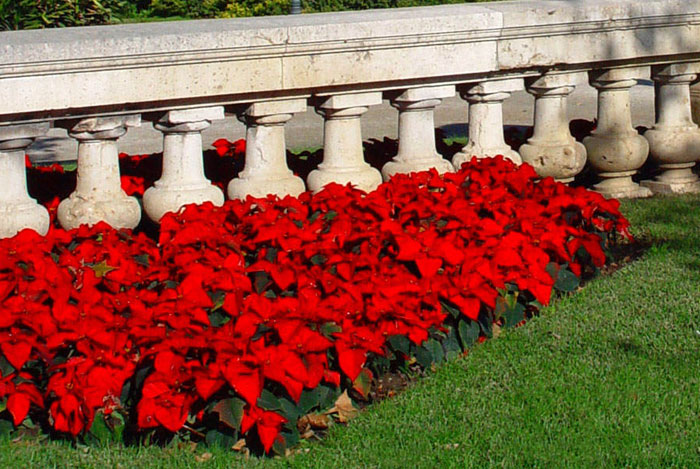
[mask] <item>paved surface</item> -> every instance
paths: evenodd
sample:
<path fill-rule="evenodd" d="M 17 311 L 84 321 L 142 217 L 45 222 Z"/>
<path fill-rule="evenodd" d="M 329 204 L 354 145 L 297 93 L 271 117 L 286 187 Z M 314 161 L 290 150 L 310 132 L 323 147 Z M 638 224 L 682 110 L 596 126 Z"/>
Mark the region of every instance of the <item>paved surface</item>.
<path fill-rule="evenodd" d="M 323 118 L 309 108 L 306 113 L 296 115 L 286 126 L 287 147 L 291 149 L 314 148 L 322 146 L 323 138 Z M 30 156 L 36 161 L 75 160 L 77 153 L 77 142 L 67 137 L 65 129 L 52 129 L 46 137 L 37 140 L 29 150 Z M 363 139 L 390 137 L 397 138 L 398 112 L 385 101 L 381 105 L 372 107 L 362 118 Z M 458 97 L 446 99 L 435 111 L 436 126 L 441 128 L 450 136 L 467 135 L 468 104 Z M 162 134 L 154 129 L 150 123 L 144 122 L 140 128 L 132 128 L 119 141 L 119 150 L 131 154 L 147 154 L 162 151 Z M 643 81 L 632 89 L 632 113 L 633 125 L 652 127 L 654 120 L 653 86 L 649 81 Z M 585 75 L 581 75 L 578 86 L 568 99 L 569 119 L 593 119 L 596 115 L 596 91 L 585 82 Z M 534 98 L 526 92 L 516 92 L 504 104 L 504 122 L 508 125 L 533 125 Z M 210 143 L 222 137 L 232 141 L 245 137 L 245 127 L 233 116 L 228 116 L 225 120 L 216 122 L 202 134 L 204 150 L 212 148 Z"/>

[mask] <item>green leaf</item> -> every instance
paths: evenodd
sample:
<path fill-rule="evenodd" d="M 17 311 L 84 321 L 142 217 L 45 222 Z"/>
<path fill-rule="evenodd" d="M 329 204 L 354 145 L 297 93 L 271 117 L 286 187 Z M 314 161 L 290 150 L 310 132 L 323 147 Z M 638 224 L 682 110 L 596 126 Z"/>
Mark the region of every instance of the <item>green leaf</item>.
<path fill-rule="evenodd" d="M 90 436 L 97 442 L 101 445 L 106 444 L 113 440 L 113 434 L 111 430 L 105 421 L 105 417 L 101 411 L 100 413 L 96 414 L 92 424 L 89 431 Z"/>
<path fill-rule="evenodd" d="M 461 315 L 461 314 L 460 310 L 454 307 L 447 302 L 443 301 L 440 301 L 442 308 L 454 318 L 458 320 Z"/>
<path fill-rule="evenodd" d="M 108 273 L 118 268 L 107 265 L 106 260 L 103 260 L 102 262 L 95 264 L 87 264 L 94 272 L 96 277 L 99 278 L 104 277 Z"/>
<path fill-rule="evenodd" d="M 331 221 L 335 218 L 337 217 L 338 213 L 334 210 L 329 210 L 324 217 L 325 220 L 327 221 Z"/>
<path fill-rule="evenodd" d="M 215 429 L 207 431 L 205 439 L 207 446 L 212 447 L 219 447 L 225 449 L 229 449 L 236 443 L 236 439 L 232 436 L 219 431 Z"/>
<path fill-rule="evenodd" d="M 222 290 L 219 290 L 214 292 L 207 292 L 211 300 L 214 305 L 211 309 L 211 311 L 215 311 L 221 308 L 225 302 L 226 292 Z"/>
<path fill-rule="evenodd" d="M 240 426 L 243 416 L 243 411 L 246 404 L 242 399 L 234 397 L 230 398 L 224 399 L 216 403 L 212 409 L 212 412 L 218 414 L 220 423 L 221 422 L 228 427 L 237 431 L 240 430 Z"/>
<path fill-rule="evenodd" d="M 400 335 L 393 335 L 388 338 L 388 342 L 392 349 L 396 351 L 400 352 L 408 356 L 410 353 L 410 345 L 411 345 L 410 341 L 406 336 Z"/>
<path fill-rule="evenodd" d="M 278 249 L 274 247 L 271 247 L 267 249 L 265 257 L 267 261 L 275 263 L 277 258 Z"/>
<path fill-rule="evenodd" d="M 258 407 L 262 408 L 262 409 L 274 411 L 275 410 L 282 410 L 281 404 L 279 400 L 273 393 L 266 389 L 263 389 L 260 397 L 258 398 L 257 403 Z"/>
<path fill-rule="evenodd" d="M 444 350 L 441 343 L 434 339 L 430 339 L 424 343 L 424 347 L 430 352 L 432 359 L 433 363 L 441 363 L 444 359 Z"/>
<path fill-rule="evenodd" d="M 458 328 L 460 341 L 464 350 L 468 349 L 470 347 L 478 340 L 479 336 L 480 329 L 477 323 L 473 321 L 469 320 L 460 320 L 458 324 Z"/>
<path fill-rule="evenodd" d="M 446 339 L 442 343 L 443 347 L 446 352 L 446 359 L 447 355 L 452 356 L 451 353 L 458 354 L 463 350 L 460 346 L 456 331 L 454 327 L 448 327 L 448 333 Z"/>
<path fill-rule="evenodd" d="M 299 402 L 298 407 L 300 415 L 305 415 L 309 413 L 312 409 L 318 406 L 320 402 L 320 392 L 318 388 L 312 390 L 306 389 L 302 392 Z"/>
<path fill-rule="evenodd" d="M 525 319 L 525 306 L 520 303 L 516 303 L 513 307 L 507 309 L 504 314 L 505 322 L 505 327 L 513 327 Z"/>
<path fill-rule="evenodd" d="M 316 254 L 310 258 L 310 262 L 315 265 L 319 265 L 325 263 L 327 259 L 326 258 L 323 254 Z"/>
<path fill-rule="evenodd" d="M 0 372 L 2 373 L 2 377 L 6 377 L 8 376 L 15 371 L 15 369 L 4 356 L 5 355 L 0 355 Z"/>
<path fill-rule="evenodd" d="M 209 320 L 212 327 L 220 327 L 224 325 L 230 321 L 231 317 L 227 314 L 221 310 L 213 310 L 208 313 Z"/>
<path fill-rule="evenodd" d="M 320 331 L 322 335 L 329 339 L 333 339 L 333 334 L 342 332 L 342 327 L 334 322 L 326 322 L 321 326 Z"/>
<path fill-rule="evenodd" d="M 360 373 L 357 377 L 353 383 L 353 388 L 360 393 L 361 396 L 366 399 L 368 397 L 369 393 L 371 387 L 372 379 L 370 372 L 366 369 L 362 369 Z"/>
<path fill-rule="evenodd" d="M 136 263 L 142 266 L 147 267 L 149 266 L 149 258 L 148 254 L 141 254 L 143 255 L 138 255 L 134 256 L 134 259 Z"/>
<path fill-rule="evenodd" d="M 258 294 L 262 293 L 265 289 L 271 282 L 269 275 L 265 272 L 255 272 L 255 280 L 254 282 L 256 291 Z"/>
<path fill-rule="evenodd" d="M 291 422 L 296 421 L 300 417 L 299 412 L 297 405 L 293 402 L 285 398 L 280 398 L 279 400 L 281 407 L 281 411 L 283 415 L 287 420 Z"/>
<path fill-rule="evenodd" d="M 558 290 L 564 292 L 570 292 L 574 291 L 578 287 L 580 283 L 580 279 L 567 268 L 564 265 L 558 272 L 558 274 L 554 287 Z"/>
<path fill-rule="evenodd" d="M 432 363 L 433 360 L 431 352 L 422 346 L 415 346 L 415 357 L 419 365 L 424 368 L 428 368 Z"/>

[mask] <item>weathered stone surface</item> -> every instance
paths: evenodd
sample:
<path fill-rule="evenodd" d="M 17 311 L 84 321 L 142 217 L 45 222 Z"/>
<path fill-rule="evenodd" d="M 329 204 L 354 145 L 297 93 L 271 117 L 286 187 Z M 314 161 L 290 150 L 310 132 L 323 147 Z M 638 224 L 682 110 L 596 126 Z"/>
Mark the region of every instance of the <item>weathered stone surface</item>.
<path fill-rule="evenodd" d="M 200 204 L 208 201 L 219 206 L 223 204 L 224 198 L 222 191 L 211 183 L 204 175 L 202 152 L 201 132 L 209 126 L 212 119 L 223 118 L 223 107 L 214 107 L 167 112 L 153 125 L 164 134 L 163 153 L 163 168 L 161 178 L 143 194 L 144 209 L 149 218 L 158 222 L 166 212 L 175 212 L 187 204 Z"/>
<path fill-rule="evenodd" d="M 440 173 L 455 171 L 454 167 L 437 152 L 435 139 L 434 108 L 439 105 L 442 99 L 454 96 L 455 92 L 455 86 L 439 86 L 437 87 L 426 87 L 410 89 L 389 94 L 392 105 L 399 110 L 399 147 L 398 154 L 389 162 L 384 165 L 381 171 L 385 181 L 395 174 L 400 173 L 408 173 L 428 170 L 434 168 Z"/>
<path fill-rule="evenodd" d="M 247 196 L 262 197 L 272 194 L 282 197 L 289 195 L 296 196 L 305 190 L 304 181 L 299 177 L 294 175 L 287 165 L 284 125 L 294 114 L 305 111 L 307 106 L 306 99 L 284 101 L 262 102 L 251 104 L 240 118 L 247 124 L 245 166 L 242 172 L 228 184 L 227 191 L 229 198 L 245 199 Z"/>
<path fill-rule="evenodd" d="M 460 89 L 460 94 L 469 104 L 469 133 L 467 145 L 459 152 L 454 155 L 452 161 L 455 168 L 459 169 L 463 163 L 469 161 L 472 157 L 483 158 L 501 155 L 517 164 L 523 163 L 520 155 L 506 144 L 504 138 L 502 108 L 503 101 L 509 97 L 511 92 L 524 89 L 523 79 L 506 79 L 485 82 L 474 85 L 466 85 Z"/>
<path fill-rule="evenodd" d="M 583 168 L 586 162 L 586 151 L 584 146 L 573 138 L 569 130 L 569 120 L 567 114 L 566 98 L 574 89 L 574 78 L 572 74 L 546 74 L 528 81 L 528 91 L 535 96 L 535 116 L 534 135 L 524 144 L 518 150 L 524 162 L 531 164 L 540 176 L 545 177 L 550 176 L 562 182 L 570 182 Z"/>
<path fill-rule="evenodd" d="M 94 225 L 100 222 L 105 222 L 115 228 L 136 228 L 141 218 L 141 208 L 136 198 L 127 196 L 121 187 L 117 143 L 117 139 L 125 134 L 127 127 L 140 125 L 140 115 L 84 119 L 71 127 L 70 135 L 79 141 L 78 152 L 77 182 L 75 191 L 59 205 L 57 215 L 60 223 L 66 229 L 73 229 L 83 224 Z"/>
<path fill-rule="evenodd" d="M 49 226 L 49 216 L 47 210 L 30 197 L 27 190 L 25 160 L 25 151 L 35 138 L 45 134 L 49 128 L 48 123 L 20 126 L 0 127 L 0 238 L 11 237 L 23 229 L 27 228 L 32 229 L 43 235 L 47 233 Z"/>
<path fill-rule="evenodd" d="M 653 71 L 653 78 L 658 83 L 656 96 L 658 107 L 656 125 L 643 135 L 649 143 L 651 157 L 658 165 L 662 171 L 653 181 L 642 181 L 642 186 L 647 187 L 655 192 L 666 193 L 700 192 L 700 179 L 693 173 L 692 169 L 700 158 L 700 129 L 692 120 L 690 102 L 690 83 L 697 79 L 697 65 L 684 64 L 680 66 L 675 65 L 656 67 Z"/>
<path fill-rule="evenodd" d="M 263 101 L 325 93 L 339 96 L 349 91 L 403 89 L 408 87 L 481 81 L 486 76 L 511 73 L 540 74 L 543 68 L 565 64 L 567 70 L 586 70 L 593 66 L 612 68 L 622 65 L 667 62 L 673 55 L 688 60 L 700 56 L 700 0 L 594 0 L 588 1 L 534 0 L 530 1 L 448 5 L 417 8 L 278 17 L 140 24 L 33 31 L 3 32 L 0 47 L 0 99 L 4 123 L 14 123 L 51 116 L 83 117 L 113 113 L 115 109 L 146 112 L 201 105 Z"/>
<path fill-rule="evenodd" d="M 608 198 L 625 198 L 648 197 L 652 191 L 632 181 L 632 177 L 647 159 L 649 148 L 648 142 L 632 126 L 630 106 L 629 89 L 637 83 L 635 78 L 645 74 L 646 70 L 639 68 L 610 69 L 590 72 L 591 85 L 598 89 L 598 117 L 597 128 L 583 142 L 588 154 L 588 160 L 602 180 L 593 188 Z"/>
<path fill-rule="evenodd" d="M 325 185 L 333 182 L 343 185 L 350 183 L 355 187 L 366 192 L 373 190 L 382 182 L 381 173 L 365 162 L 363 152 L 360 117 L 367 111 L 369 105 L 381 103 L 382 93 L 364 93 L 352 95 L 336 95 L 321 99 L 316 108 L 317 112 L 324 116 L 324 159 L 317 169 L 311 172 L 307 179 L 307 187 L 314 192 L 320 191 Z"/>

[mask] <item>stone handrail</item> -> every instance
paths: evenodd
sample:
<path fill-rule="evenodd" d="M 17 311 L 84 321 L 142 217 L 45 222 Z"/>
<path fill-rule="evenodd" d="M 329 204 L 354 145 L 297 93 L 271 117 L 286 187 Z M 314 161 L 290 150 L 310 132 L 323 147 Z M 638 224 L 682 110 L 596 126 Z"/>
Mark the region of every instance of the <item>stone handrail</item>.
<path fill-rule="evenodd" d="M 28 145 L 51 125 L 66 127 L 79 142 L 77 191 L 59 207 L 59 221 L 67 227 L 104 220 L 116 226 L 134 226 L 140 218 L 139 206 L 118 187 L 117 140 L 129 127 L 147 119 L 164 134 L 163 176 L 144 196 L 144 210 L 154 220 L 186 203 L 208 201 L 222 204 L 224 196 L 205 179 L 202 169 L 201 131 L 226 112 L 236 113 L 248 125 L 246 168 L 228 187 L 228 197 L 297 194 L 305 189 L 318 190 L 329 182 L 352 183 L 368 191 L 394 173 L 435 167 L 446 172 L 472 156 L 503 154 L 515 161 L 526 160 L 541 173 L 569 182 L 588 161 L 603 179 L 595 188 L 610 197 L 643 196 L 658 191 L 698 190 L 698 182 L 691 170 L 699 156 L 700 133 L 691 121 L 689 90 L 700 69 L 700 0 L 528 0 L 518 1 L 262 18 L 208 20 L 0 33 L 0 176 L 7 182 L 0 187 L 0 236 L 10 236 L 25 226 L 45 232 L 49 219 L 27 194 L 23 166 L 18 163 Z M 324 161 L 305 183 L 288 170 L 284 155 L 284 123 L 311 104 L 324 118 Z M 379 173 L 364 162 L 359 122 L 363 112 L 387 98 L 399 111 L 399 154 Z M 469 103 L 470 141 L 451 163 L 436 154 L 433 133 L 433 109 L 457 91 Z M 586 71 L 599 96 L 598 129 L 581 145 L 568 133 L 565 100 L 574 88 L 572 73 Z M 512 92 L 525 88 L 536 97 L 534 136 L 516 153 L 503 142 L 501 104 Z M 642 138 L 631 126 L 628 91 L 639 78 L 651 76 L 657 83 L 657 125 Z M 640 186 L 630 179 L 650 153 L 663 169 L 659 177 Z"/>

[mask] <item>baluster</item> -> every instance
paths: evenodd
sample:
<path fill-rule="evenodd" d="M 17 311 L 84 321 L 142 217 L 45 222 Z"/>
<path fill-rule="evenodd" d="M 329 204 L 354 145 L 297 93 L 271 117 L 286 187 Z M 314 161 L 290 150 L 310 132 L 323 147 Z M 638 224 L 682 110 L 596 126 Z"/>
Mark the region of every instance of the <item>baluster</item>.
<path fill-rule="evenodd" d="M 651 157 L 659 166 L 662 171 L 654 180 L 644 181 L 640 184 L 656 193 L 680 193 L 700 191 L 700 181 L 691 169 L 700 158 L 700 129 L 692 120 L 690 101 L 690 85 L 697 77 L 698 64 L 681 64 L 654 67 L 652 75 L 657 84 L 657 98 L 658 106 L 655 126 L 643 135 L 649 143 Z"/>
<path fill-rule="evenodd" d="M 700 126 L 700 83 L 695 83 L 690 89 L 691 104 L 693 121 Z"/>
<path fill-rule="evenodd" d="M 643 75 L 645 70 L 642 66 L 638 68 L 614 69 L 589 72 L 589 78 L 592 86 L 598 90 L 598 117 L 597 128 L 583 142 L 586 148 L 590 164 L 602 179 L 593 189 L 610 198 L 623 198 L 646 197 L 651 195 L 651 191 L 632 181 L 632 177 L 643 164 L 648 156 L 649 146 L 646 139 L 638 134 L 632 126 L 629 89 L 636 84 L 636 78 Z"/>
<path fill-rule="evenodd" d="M 467 145 L 453 157 L 452 162 L 455 168 L 459 169 L 462 164 L 470 160 L 474 156 L 480 158 L 493 157 L 497 155 L 501 155 L 517 164 L 522 162 L 520 155 L 506 144 L 504 138 L 502 104 L 514 91 L 522 90 L 524 86 L 522 79 L 490 80 L 476 85 L 470 84 L 460 88 L 460 96 L 469 102 L 469 139 Z"/>
<path fill-rule="evenodd" d="M 27 188 L 25 157 L 26 151 L 36 138 L 45 134 L 49 128 L 49 123 L 36 124 L 0 126 L 0 174 L 3 180 L 0 186 L 0 238 L 10 238 L 23 229 L 30 228 L 44 236 L 48 231 L 50 220 L 46 209 L 29 196 Z"/>
<path fill-rule="evenodd" d="M 126 195 L 121 186 L 117 145 L 117 140 L 126 133 L 128 127 L 139 126 L 141 121 L 139 115 L 131 116 L 86 118 L 69 127 L 69 135 L 78 141 L 78 160 L 76 189 L 69 197 L 61 202 L 58 208 L 58 220 L 65 229 L 72 229 L 84 224 L 93 225 L 103 221 L 115 228 L 135 228 L 141 219 L 141 209 L 136 199 Z"/>
<path fill-rule="evenodd" d="M 157 222 L 166 212 L 174 212 L 188 204 L 198 204 L 209 201 L 218 206 L 223 205 L 224 197 L 223 192 L 209 181 L 204 174 L 201 132 L 210 126 L 212 120 L 224 119 L 223 107 L 168 111 L 153 126 L 164 134 L 162 176 L 145 193 L 143 199 L 144 209 L 149 218 Z"/>
<path fill-rule="evenodd" d="M 441 103 L 442 99 L 454 96 L 455 92 L 455 86 L 436 86 L 430 87 L 414 88 L 388 94 L 391 101 L 391 105 L 399 110 L 399 145 L 398 154 L 389 162 L 384 165 L 381 171 L 385 181 L 397 173 L 408 173 L 428 170 L 434 168 L 440 173 L 455 171 L 454 167 L 436 151 L 434 117 L 434 109 Z"/>
<path fill-rule="evenodd" d="M 326 184 L 333 182 L 344 185 L 350 183 L 357 188 L 367 192 L 374 190 L 381 183 L 382 179 L 380 172 L 365 162 L 363 153 L 360 117 L 368 110 L 368 106 L 380 104 L 382 100 L 382 92 L 335 95 L 327 98 L 322 98 L 316 107 L 316 111 L 324 117 L 324 156 L 323 161 L 318 168 L 310 173 L 307 180 L 307 187 L 314 192 L 321 190 Z"/>
<path fill-rule="evenodd" d="M 245 164 L 244 170 L 238 176 L 229 183 L 227 191 L 229 198 L 245 199 L 246 196 L 261 197 L 272 194 L 282 197 L 288 195 L 297 196 L 306 189 L 302 179 L 294 175 L 287 165 L 284 126 L 287 121 L 291 119 L 294 113 L 304 112 L 306 108 L 306 99 L 293 99 L 295 100 L 274 101 L 255 103 L 248 107 L 238 119 L 247 124 Z"/>
<path fill-rule="evenodd" d="M 518 149 L 523 161 L 532 165 L 541 177 L 546 177 L 550 176 L 561 182 L 570 182 L 584 167 L 586 160 L 586 148 L 580 143 L 575 141 L 570 132 L 567 111 L 567 98 L 575 88 L 572 74 L 546 74 L 528 81 L 527 91 L 535 97 L 534 135 Z"/>

